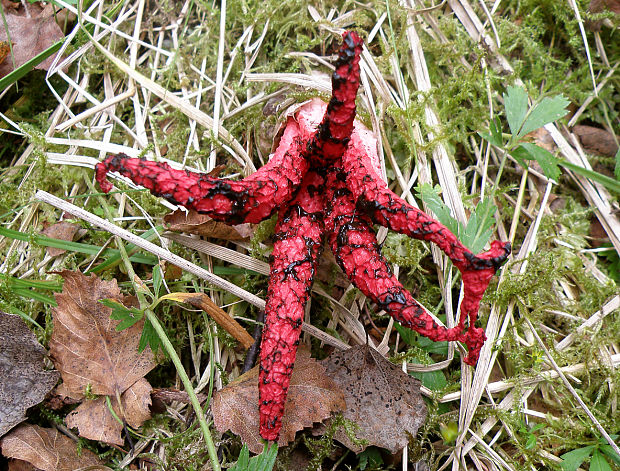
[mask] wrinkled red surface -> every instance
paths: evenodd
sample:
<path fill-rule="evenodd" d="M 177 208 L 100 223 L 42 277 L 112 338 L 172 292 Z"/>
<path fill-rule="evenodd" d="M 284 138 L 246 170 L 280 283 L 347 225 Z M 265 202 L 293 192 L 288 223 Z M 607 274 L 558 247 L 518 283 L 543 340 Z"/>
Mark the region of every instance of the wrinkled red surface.
<path fill-rule="evenodd" d="M 107 171 L 117 171 L 162 197 L 229 223 L 259 222 L 278 210 L 275 245 L 270 262 L 270 275 L 261 352 L 259 383 L 260 434 L 265 439 L 276 440 L 279 434 L 288 389 L 301 329 L 305 306 L 311 289 L 324 234 L 340 266 L 355 286 L 402 324 L 436 341 L 462 341 L 469 349 L 465 362 L 474 365 L 485 340 L 484 330 L 475 326 L 480 301 L 493 275 L 509 254 L 510 244 L 494 241 L 489 252 L 474 255 L 445 227 L 422 212 L 412 207 L 388 189 L 379 176 L 379 163 L 376 140 L 370 131 L 355 120 L 355 100 L 359 84 L 359 58 L 363 45 L 356 33 L 345 32 L 332 80 L 333 95 L 329 105 L 315 99 L 302 106 L 293 118 L 289 118 L 282 140 L 267 165 L 243 180 L 235 182 L 172 169 L 166 164 L 118 156 L 109 157 L 96 167 L 96 178 L 105 192 L 112 188 L 106 177 Z M 437 325 L 392 273 L 381 253 L 372 226 L 373 222 L 413 237 L 435 243 L 445 252 L 462 274 L 464 294 L 458 326 L 450 329 Z"/>

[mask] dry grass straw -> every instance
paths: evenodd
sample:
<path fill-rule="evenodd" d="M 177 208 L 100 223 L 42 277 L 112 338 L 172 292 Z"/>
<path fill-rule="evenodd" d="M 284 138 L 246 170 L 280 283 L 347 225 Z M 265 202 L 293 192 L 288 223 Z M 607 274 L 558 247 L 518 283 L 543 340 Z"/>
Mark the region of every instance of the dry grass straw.
<path fill-rule="evenodd" d="M 153 29 L 153 42 L 140 36 L 145 16 L 144 0 L 125 2 L 107 24 L 103 19 L 105 2 L 95 0 L 81 18 L 85 25 L 91 25 L 96 43 L 87 42 L 63 59 L 58 58 L 47 77 L 57 75 L 69 85 L 64 95 L 55 94 L 60 104 L 52 114 L 45 138 L 49 144 L 65 146 L 65 152 L 48 152 L 47 158 L 50 165 L 73 165 L 91 168 L 108 153 L 141 154 L 147 148 L 146 157 L 162 159 L 161 144 L 153 133 L 153 115 L 175 111 L 187 116 L 191 127 L 185 155 L 207 150 L 206 171 L 216 166 L 215 148 L 200 149 L 199 132 L 210 132 L 247 175 L 253 171 L 251 140 L 243 144 L 226 130 L 226 120 L 252 105 L 262 104 L 277 94 L 268 95 L 249 87 L 245 102 L 239 102 L 231 86 L 230 65 L 225 65 L 225 53 L 246 63 L 241 79 L 247 83 L 274 82 L 330 93 L 330 83 L 305 74 L 251 73 L 269 25 L 247 27 L 236 44 L 226 44 L 225 15 L 221 14 L 216 77 L 207 77 L 204 61 L 185 70 L 182 61 L 175 61 L 181 88 L 173 92 L 158 80 L 159 72 L 171 64 L 191 1 L 185 2 L 178 18 L 168 26 Z M 435 17 L 435 8 L 426 9 L 414 0 L 401 0 L 399 7 L 407 11 L 406 39 L 410 49 L 407 57 L 390 56 L 391 78 L 382 74 L 376 60 L 365 47 L 362 59 L 361 100 L 380 143 L 380 154 L 395 170 L 395 189 L 415 205 L 411 190 L 417 183 L 432 183 L 433 169 L 442 187 L 444 201 L 458 220 L 466 223 L 467 217 L 459 187 L 459 170 L 442 141 L 428 154 L 418 149 L 415 167 L 406 175 L 397 164 L 387 136 L 383 114 L 388 105 L 405 109 L 412 98 L 406 83 L 413 83 L 420 92 L 429 91 L 432 86 L 419 36 L 421 29 L 441 43 L 446 41 Z M 495 446 L 502 434 L 515 435 L 506 421 L 498 430 L 494 414 L 473 429 L 474 416 L 481 405 L 508 412 L 520 406 L 527 416 L 540 414 L 528 407 L 528 399 L 540 383 L 580 372 L 587 366 L 582 362 L 558 368 L 549 351 L 543 370 L 514 382 L 510 378 L 489 382 L 503 338 L 515 326 L 515 299 L 504 310 L 493 304 L 486 328 L 488 339 L 475 370 L 463 365 L 461 390 L 439 398 L 440 402 L 459 401 L 459 436 L 443 468 L 460 469 L 468 456 L 479 469 L 489 463 L 499 469 L 513 469 Z M 163 248 L 143 240 L 126 230 L 43 191 L 36 198 L 121 237 L 262 309 L 265 300 L 168 251 L 166 238 L 202 253 L 208 266 L 211 257 L 233 265 L 267 275 L 268 265 L 243 252 L 242 244 L 237 251 L 179 234 L 164 234 Z M 516 241 L 521 250 L 512 256 L 513 263 L 500 274 L 500 285 L 506 271 L 525 273 L 528 255 L 536 251 L 541 218 L 548 212 L 548 199 L 555 182 L 547 181 L 542 199 L 534 193 L 536 170 L 525 171 L 516 204 L 519 211 L 510 229 L 498 225 L 499 238 L 513 237 L 521 218 L 531 219 L 525 239 Z M 509 60 L 498 53 L 499 36 L 492 17 L 499 1 L 490 8 L 479 2 L 486 17 L 482 20 L 467 0 L 446 0 L 466 32 L 475 41 L 484 43 L 494 55 L 493 67 L 513 73 Z M 615 247 L 620 253 L 620 222 L 607 190 L 580 176 L 571 174 Z M 363 296 L 357 296 L 352 303 L 346 293 L 338 301 L 316 287 L 314 291 L 333 303 L 334 316 L 328 327 L 338 329 L 353 342 L 364 341 L 364 327 L 360 319 Z M 217 343 L 216 354 L 206 369 L 201 367 L 202 344 L 196 342 L 191 323 L 188 324 L 194 383 L 199 391 L 207 385 L 209 368 L 213 361 L 238 372 L 239 355 Z M 97 99 L 89 89 L 90 74 L 79 67 L 73 77 L 66 74 L 68 65 L 79 64 L 96 51 L 104 55 L 110 70 L 103 73 L 104 100 Z M 608 300 L 575 331 L 554 345 L 557 352 L 569 347 L 580 332 L 597 326 L 605 316 L 620 308 L 620 295 Z M 589 162 L 575 139 L 567 140 L 554 124 L 545 126 L 563 156 L 571 162 L 589 168 Z M 453 313 L 459 301 L 452 298 L 453 270 L 439 249 L 432 247 L 433 258 L 440 268 L 439 275 L 447 313 Z M 32 273 L 53 270 L 56 263 L 47 258 L 36 266 L 28 267 L 30 259 L 27 243 L 13 241 L 9 253 L 24 251 L 19 262 L 8 271 L 25 277 Z M 338 16 L 333 10 L 326 19 L 311 6 L 308 11 L 321 28 L 337 34 L 353 23 L 353 11 Z M 475 142 L 478 154 L 477 170 L 481 179 L 470 188 L 475 194 L 487 191 L 489 161 L 497 158 L 493 150 Z M 370 39 L 381 43 L 387 51 L 393 46 L 388 18 L 384 13 L 371 30 Z M 11 226 L 22 231 L 37 223 L 38 205 L 18 211 Z M 347 344 L 305 322 L 304 332 L 338 348 L 348 348 Z M 446 360 L 436 365 L 403 365 L 410 371 L 430 371 L 449 366 L 454 360 L 454 344 Z M 131 128 L 117 115 L 117 106 L 131 102 L 135 123 Z M 425 107 L 426 130 L 442 126 L 431 101 Z M 431 130 L 426 136 L 415 123 L 410 133 L 420 146 L 436 138 Z M 200 109 L 207 90 L 215 90 L 213 117 Z M 611 368 L 617 368 L 620 358 L 616 344 L 604 347 Z M 522 341 L 531 346 L 541 341 L 535 325 L 529 324 L 530 333 Z M 385 355 L 393 325 L 391 320 L 383 340 L 376 348 Z M 142 440 L 135 449 L 162 453 L 147 440 Z M 31 143 L 16 163 L 28 162 L 35 146 Z M 111 44 L 123 44 L 127 58 L 111 51 Z M 304 51 L 290 51 L 324 64 L 329 63 Z M 79 154 L 87 149 L 98 151 L 99 159 Z M 87 103 L 86 110 L 76 114 L 71 110 L 79 103 Z M 123 131 L 125 140 L 113 142 L 115 129 Z M 170 414 L 179 415 L 184 405 L 170 407 Z M 618 64 L 594 88 L 599 91 Z M 152 73 L 148 77 L 135 69 L 149 67 Z M 58 0 L 61 5 L 77 14 L 75 7 Z M 588 98 L 577 113 L 583 112 L 592 100 Z M 81 139 L 71 138 L 73 130 L 80 130 Z M 456 321 L 448 314 L 448 327 Z M 461 62 L 468 68 L 473 67 L 462 57 Z M 608 433 L 595 423 L 602 435 Z M 494 398 L 501 393 L 502 399 L 497 403 Z M 78 192 L 75 187 L 65 198 Z M 493 100 L 489 89 L 491 112 Z M 123 198 L 121 208 L 129 202 Z M 133 25 L 131 34 L 126 26 Z"/>

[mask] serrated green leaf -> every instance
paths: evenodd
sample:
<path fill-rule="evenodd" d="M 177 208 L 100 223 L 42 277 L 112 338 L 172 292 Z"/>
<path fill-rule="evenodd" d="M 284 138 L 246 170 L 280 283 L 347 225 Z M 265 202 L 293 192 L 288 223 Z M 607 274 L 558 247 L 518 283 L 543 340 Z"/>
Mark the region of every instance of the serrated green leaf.
<path fill-rule="evenodd" d="M 138 350 L 140 354 L 146 348 L 147 344 L 155 355 L 159 349 L 161 345 L 161 341 L 157 333 L 148 318 L 146 318 L 144 324 L 141 337 L 139 343 Z M 161 349 L 165 356 L 166 354 L 165 349 Z"/>
<path fill-rule="evenodd" d="M 527 115 L 523 124 L 516 137 L 521 137 L 531 132 L 557 120 L 563 117 L 568 113 L 567 108 L 570 103 L 563 95 L 552 97 L 547 97 L 532 107 Z"/>
<path fill-rule="evenodd" d="M 558 180 L 561 173 L 558 163 L 558 159 L 548 151 L 537 145 L 532 143 L 522 143 L 519 147 L 524 149 L 526 153 L 530 155 L 530 158 L 537 161 L 546 177 L 556 181 Z"/>
<path fill-rule="evenodd" d="M 590 471 L 612 471 L 611 467 L 603 455 L 597 449 L 592 453 L 592 457 L 590 463 Z"/>
<path fill-rule="evenodd" d="M 528 96 L 525 90 L 521 87 L 509 86 L 506 93 L 503 94 L 506 116 L 512 135 L 517 137 L 517 134 L 521 128 L 527 113 L 528 105 Z"/>
<path fill-rule="evenodd" d="M 439 195 L 441 190 L 440 186 L 433 187 L 429 184 L 423 184 L 416 187 L 417 194 L 419 197 L 435 215 L 438 221 L 448 228 L 453 234 L 458 234 L 458 223 L 456 219 L 451 216 L 449 208 L 444 204 Z"/>
<path fill-rule="evenodd" d="M 481 137 L 489 142 L 493 145 L 497 147 L 503 147 L 503 142 L 501 130 L 501 124 L 498 118 L 494 118 L 496 119 L 491 121 L 490 126 L 489 132 L 480 132 L 478 133 Z"/>
<path fill-rule="evenodd" d="M 460 236 L 462 243 L 474 253 L 479 253 L 484 247 L 490 238 L 492 233 L 493 217 L 497 208 L 490 199 L 486 198 L 479 202 L 471 215 L 467 224 Z"/>
<path fill-rule="evenodd" d="M 525 446 L 526 447 L 524 448 L 529 450 L 535 447 L 537 439 L 535 435 L 530 433 L 527 438 Z"/>
<path fill-rule="evenodd" d="M 575 471 L 592 452 L 595 447 L 594 445 L 590 445 L 585 447 L 573 450 L 560 456 L 563 460 L 561 466 L 564 471 Z"/>
<path fill-rule="evenodd" d="M 160 265 L 155 265 L 153 268 L 153 273 L 152 277 L 153 283 L 153 290 L 154 296 L 155 298 L 159 298 L 159 294 L 162 284 L 163 278 L 161 269 Z"/>

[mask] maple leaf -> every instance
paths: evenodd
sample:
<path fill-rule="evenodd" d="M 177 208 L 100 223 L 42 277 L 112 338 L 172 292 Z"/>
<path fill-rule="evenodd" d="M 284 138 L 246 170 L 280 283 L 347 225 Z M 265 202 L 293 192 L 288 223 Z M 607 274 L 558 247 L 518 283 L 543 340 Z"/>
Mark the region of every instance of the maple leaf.
<path fill-rule="evenodd" d="M 40 10 L 38 6 L 27 5 L 29 16 L 27 16 L 24 9 L 13 12 L 9 11 L 5 13 L 6 23 L 12 44 L 13 59 L 8 58 L 0 64 L 0 77 L 7 75 L 14 69 L 13 61 L 16 69 L 49 47 L 64 36 L 56 21 L 53 11 L 53 5 L 49 4 L 46 8 Z M 47 70 L 54 60 L 55 54 L 39 64 L 35 68 Z M 0 41 L 8 41 L 6 29 L 0 27 Z"/>
<path fill-rule="evenodd" d="M 28 408 L 40 403 L 57 382 L 60 374 L 56 371 L 49 371 L 44 368 L 45 349 L 38 343 L 36 337 L 30 330 L 19 316 L 8 314 L 0 311 L 0 379 L 0 435 L 0 437 L 26 418 L 25 413 Z"/>
<path fill-rule="evenodd" d="M 121 397 L 122 406 L 116 414 L 130 425 L 138 426 L 151 416 L 147 408 L 150 403 L 150 385 L 143 378 L 155 365 L 152 352 L 148 347 L 139 354 L 138 347 L 144 320 L 140 320 L 124 330 L 116 331 L 119 321 L 111 319 L 112 309 L 100 303 L 99 299 L 111 299 L 120 303 L 121 296 L 116 280 L 103 281 L 94 275 L 88 277 L 78 272 L 64 271 L 60 273 L 65 280 L 62 292 L 55 295 L 58 306 L 52 311 L 54 328 L 49 344 L 52 358 L 62 377 L 64 393 L 72 397 L 82 398 L 87 389 L 92 393 L 110 397 L 117 407 L 117 398 Z M 115 443 L 120 441 L 120 432 L 114 432 L 119 427 L 111 425 L 115 420 L 108 409 L 106 397 L 81 404 L 66 422 L 71 426 L 77 426 L 82 436 Z"/>
<path fill-rule="evenodd" d="M 0 446 L 5 457 L 25 461 L 43 471 L 70 471 L 87 467 L 91 469 L 109 469 L 101 465 L 96 455 L 87 449 L 82 448 L 79 454 L 75 442 L 55 429 L 47 429 L 35 425 L 25 424 L 18 427 L 0 440 Z"/>
<path fill-rule="evenodd" d="M 166 215 L 163 219 L 167 229 L 174 231 L 187 233 L 226 240 L 243 240 L 253 235 L 253 224 L 245 223 L 235 225 L 231 225 L 221 222 L 216 221 L 204 214 L 201 214 L 194 210 L 187 211 L 177 210 L 172 213 Z"/>
<path fill-rule="evenodd" d="M 421 381 L 404 373 L 400 367 L 391 363 L 374 349 L 366 345 L 353 347 L 345 351 L 334 352 L 322 362 L 326 369 L 326 374 L 336 382 L 344 391 L 346 407 L 343 413 L 344 418 L 356 423 L 361 428 L 356 432 L 357 438 L 367 441 L 365 446 L 355 446 L 342 430 L 336 432 L 335 438 L 349 448 L 358 453 L 371 445 L 386 448 L 394 454 L 408 444 L 408 433 L 415 436 L 419 427 L 424 423 L 427 413 L 426 407 L 420 393 Z"/>
<path fill-rule="evenodd" d="M 328 418 L 332 413 L 342 410 L 345 405 L 342 391 L 326 374 L 325 369 L 320 363 L 311 358 L 309 351 L 300 349 L 297 353 L 297 357 L 288 392 L 278 446 L 284 446 L 294 440 L 297 431 Z M 253 453 L 261 453 L 264 447 L 259 434 L 258 383 L 258 368 L 257 366 L 213 395 L 212 410 L 215 427 L 221 432 L 229 430 L 238 435 Z"/>

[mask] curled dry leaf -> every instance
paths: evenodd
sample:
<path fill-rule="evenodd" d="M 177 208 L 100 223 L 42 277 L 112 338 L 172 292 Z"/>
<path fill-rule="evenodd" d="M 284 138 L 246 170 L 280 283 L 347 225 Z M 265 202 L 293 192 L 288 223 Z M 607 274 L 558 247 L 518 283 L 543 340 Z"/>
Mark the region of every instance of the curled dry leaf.
<path fill-rule="evenodd" d="M 155 366 L 153 355 L 148 346 L 141 354 L 137 351 L 143 325 L 143 320 L 120 332 L 115 329 L 120 321 L 110 320 L 111 309 L 100 303 L 101 298 L 121 301 L 120 291 L 115 280 L 103 281 L 94 275 L 88 277 L 78 272 L 64 271 L 61 274 L 65 280 L 62 293 L 56 294 L 57 307 L 52 311 L 54 328 L 50 341 L 50 349 L 53 360 L 63 379 L 63 394 L 81 398 L 88 387 L 93 394 L 110 396 L 113 404 L 117 402 L 116 398 L 122 395 L 123 413 L 117 412 L 118 416 L 137 427 L 150 417 L 149 407 L 151 387 L 143 377 Z M 123 427 L 111 416 L 104 397 L 85 402 L 68 417 L 67 424 L 72 427 L 78 427 L 81 436 L 111 443 L 123 444 L 118 427 Z"/>
<path fill-rule="evenodd" d="M 80 436 L 89 439 L 123 446 L 124 441 L 122 437 L 123 425 L 111 414 L 105 397 L 100 397 L 94 400 L 86 400 L 66 417 L 66 424 L 72 428 L 78 428 Z M 110 398 L 113 410 L 117 416 L 122 419 L 133 428 L 138 428 L 151 417 L 150 411 L 152 386 L 143 378 L 135 383 L 121 395 L 122 409 L 118 407 L 116 398 Z"/>
<path fill-rule="evenodd" d="M 216 238 L 226 240 L 241 240 L 252 236 L 253 232 L 252 224 L 246 223 L 231 225 L 221 222 L 215 221 L 205 214 L 201 214 L 193 210 L 186 212 L 182 210 L 177 210 L 163 217 L 166 228 L 172 231 L 189 233 L 206 237 Z"/>
<path fill-rule="evenodd" d="M 323 365 L 310 357 L 310 353 L 304 349 L 299 349 L 288 392 L 278 445 L 284 446 L 293 441 L 297 431 L 328 418 L 334 412 L 341 411 L 345 405 L 342 391 L 326 373 Z M 253 453 L 260 453 L 263 449 L 263 443 L 259 434 L 258 383 L 258 367 L 256 367 L 213 395 L 212 410 L 215 427 L 221 432 L 229 430 L 238 435 Z"/>
<path fill-rule="evenodd" d="M 60 374 L 56 371 L 49 371 L 44 368 L 45 349 L 38 343 L 36 337 L 30 330 L 19 316 L 8 314 L 0 311 L 0 437 L 26 418 L 25 413 L 28 408 L 40 403 L 57 382 Z"/>
<path fill-rule="evenodd" d="M 394 454 L 408 444 L 408 434 L 415 436 L 419 427 L 425 422 L 427 411 L 420 392 L 420 381 L 404 373 L 401 368 L 391 363 L 375 350 L 366 346 L 357 346 L 345 351 L 335 352 L 322 362 L 328 375 L 344 390 L 346 406 L 343 416 L 359 425 L 360 429 L 356 434 L 357 438 L 366 440 L 368 445 L 361 447 L 355 446 L 341 430 L 336 433 L 335 438 L 357 453 L 371 445 L 386 448 Z"/>
<path fill-rule="evenodd" d="M 39 10 L 39 6 L 28 5 L 30 16 L 28 17 L 23 9 L 13 12 L 9 11 L 5 13 L 6 22 L 12 43 L 15 67 L 19 67 L 43 51 L 62 38 L 63 34 L 55 19 L 53 12 L 53 5 L 49 4 L 45 9 Z M 10 57 L 0 64 L 0 77 L 5 76 L 13 70 L 13 61 Z M 53 55 L 35 67 L 46 70 L 51 66 L 55 56 Z M 0 41 L 8 41 L 6 30 L 3 26 L 0 30 Z"/>
<path fill-rule="evenodd" d="M 81 227 L 77 224 L 70 223 L 65 221 L 62 221 L 51 225 L 44 229 L 42 232 L 45 236 L 56 239 L 67 241 L 73 241 L 76 233 Z M 66 250 L 54 247 L 46 247 L 47 253 L 53 257 L 65 253 Z"/>
<path fill-rule="evenodd" d="M 49 429 L 29 424 L 25 424 L 18 427 L 0 440 L 0 446 L 5 457 L 26 461 L 42 471 L 71 471 L 86 467 L 94 467 L 92 469 L 109 469 L 101 465 L 96 455 L 87 449 L 82 448 L 79 454 L 75 442 L 55 429 Z"/>
<path fill-rule="evenodd" d="M 147 347 L 142 353 L 138 353 L 138 345 L 143 325 L 141 321 L 122 331 L 115 331 L 119 321 L 110 319 L 111 309 L 100 303 L 100 299 L 115 299 L 120 301 L 121 295 L 116 280 L 103 281 L 94 275 L 88 277 L 78 272 L 64 271 L 60 273 L 65 281 L 62 292 L 55 295 L 58 306 L 52 310 L 54 328 L 50 341 L 50 351 L 55 365 L 60 372 L 67 391 L 74 394 L 83 394 L 89 384 L 91 393 L 99 395 L 119 396 L 137 381 L 145 376 L 155 365 L 151 350 Z"/>

